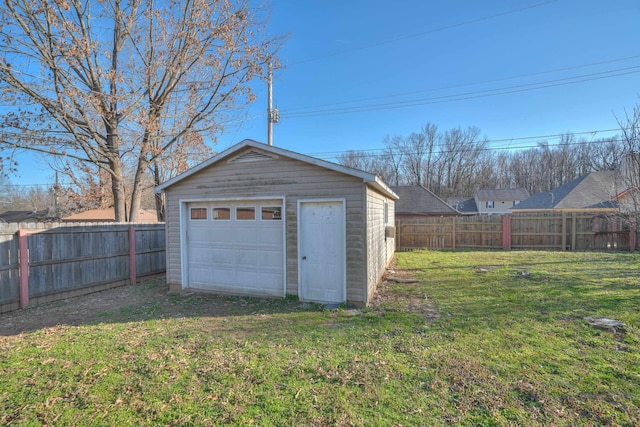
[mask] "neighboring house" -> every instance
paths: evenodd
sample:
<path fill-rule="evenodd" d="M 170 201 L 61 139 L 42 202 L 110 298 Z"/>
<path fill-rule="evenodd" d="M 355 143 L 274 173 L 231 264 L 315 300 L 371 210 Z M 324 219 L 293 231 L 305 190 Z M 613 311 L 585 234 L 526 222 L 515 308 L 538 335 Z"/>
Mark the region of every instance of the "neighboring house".
<path fill-rule="evenodd" d="M 61 221 L 66 222 L 115 222 L 115 209 L 113 208 L 101 209 L 95 209 L 67 216 L 62 218 Z M 141 209 L 139 212 L 138 222 L 143 223 L 157 223 L 158 221 L 156 211 Z"/>
<path fill-rule="evenodd" d="M 428 217 L 435 216 L 455 216 L 460 214 L 436 195 L 421 185 L 407 185 L 405 186 L 392 186 L 391 188 L 399 197 L 395 207 L 395 215 L 396 219 L 402 219 Z"/>
<path fill-rule="evenodd" d="M 617 198 L 626 193 L 623 182 L 619 173 L 615 171 L 599 171 L 584 175 L 568 183 L 547 192 L 536 193 L 513 208 L 513 213 L 526 212 L 542 212 L 547 211 L 554 212 L 569 211 L 614 212 L 618 209 Z"/>
<path fill-rule="evenodd" d="M 474 198 L 459 198 L 454 197 L 446 200 L 448 204 L 462 215 L 478 215 L 478 209 Z"/>
<path fill-rule="evenodd" d="M 167 280 L 172 290 L 191 289 L 238 295 L 283 297 L 287 294 L 297 295 L 301 300 L 325 303 L 347 302 L 361 305 L 369 303 L 394 253 L 394 205 L 398 197 L 390 188 L 374 175 L 276 147 L 249 140 L 244 140 L 197 166 L 157 187 L 156 191 L 165 193 L 166 206 L 167 266 Z"/>
<path fill-rule="evenodd" d="M 0 223 L 26 223 L 47 222 L 51 222 L 57 220 L 52 210 L 48 209 L 43 210 L 35 211 L 7 211 L 0 214 Z"/>
<path fill-rule="evenodd" d="M 511 213 L 511 209 L 518 205 L 521 202 L 529 197 L 529 193 L 524 188 L 516 188 L 514 189 L 479 189 L 475 191 L 475 202 L 478 209 L 478 213 L 483 214 L 507 214 Z"/>

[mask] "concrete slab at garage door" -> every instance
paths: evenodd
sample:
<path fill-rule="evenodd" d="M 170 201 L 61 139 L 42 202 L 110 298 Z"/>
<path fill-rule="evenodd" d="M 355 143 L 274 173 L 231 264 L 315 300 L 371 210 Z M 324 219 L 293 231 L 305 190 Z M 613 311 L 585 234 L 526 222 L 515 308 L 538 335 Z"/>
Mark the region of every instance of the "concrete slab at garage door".
<path fill-rule="evenodd" d="M 282 213 L 283 200 L 243 200 L 231 201 L 193 202 L 188 204 L 186 259 L 188 288 L 193 288 L 233 294 L 276 296 L 284 296 L 284 217 Z"/>

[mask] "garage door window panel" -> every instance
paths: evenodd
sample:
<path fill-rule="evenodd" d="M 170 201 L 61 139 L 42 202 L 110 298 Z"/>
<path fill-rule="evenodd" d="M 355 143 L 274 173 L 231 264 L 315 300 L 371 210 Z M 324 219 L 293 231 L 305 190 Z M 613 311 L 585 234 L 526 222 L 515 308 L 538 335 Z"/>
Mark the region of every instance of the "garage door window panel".
<path fill-rule="evenodd" d="M 207 216 L 208 210 L 207 208 L 191 208 L 190 211 L 190 219 L 193 220 L 207 220 Z"/>
<path fill-rule="evenodd" d="M 238 207 L 236 210 L 236 219 L 239 221 L 248 220 L 252 221 L 256 219 L 255 212 L 255 207 Z"/>
<path fill-rule="evenodd" d="M 269 207 L 263 206 L 261 209 L 261 219 L 264 221 L 278 220 L 282 220 L 282 218 L 281 214 L 282 208 L 280 207 Z"/>
<path fill-rule="evenodd" d="M 213 219 L 216 220 L 230 220 L 231 218 L 231 209 L 228 207 L 217 207 L 213 208 Z"/>

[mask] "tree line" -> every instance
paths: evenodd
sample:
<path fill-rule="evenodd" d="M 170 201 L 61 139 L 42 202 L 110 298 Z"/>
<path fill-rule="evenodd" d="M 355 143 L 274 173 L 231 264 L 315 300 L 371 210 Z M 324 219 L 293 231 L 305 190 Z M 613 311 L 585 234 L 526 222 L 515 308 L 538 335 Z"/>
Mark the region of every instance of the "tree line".
<path fill-rule="evenodd" d="M 350 150 L 339 156 L 338 161 L 342 165 L 376 174 L 389 185 L 422 185 L 442 198 L 453 197 L 471 197 L 478 188 L 524 188 L 531 194 L 548 191 L 592 171 L 619 169 L 626 153 L 634 149 L 632 138 L 626 138 L 624 131 L 628 133 L 634 114 L 626 118 L 621 135 L 606 138 L 590 139 L 567 133 L 561 135 L 559 142 L 539 141 L 533 147 L 525 149 L 492 149 L 487 138 L 482 136 L 480 128 L 473 126 L 441 130 L 434 123 L 427 123 L 418 131 L 405 136 L 388 136 L 384 138 L 382 154 L 361 150 Z"/>

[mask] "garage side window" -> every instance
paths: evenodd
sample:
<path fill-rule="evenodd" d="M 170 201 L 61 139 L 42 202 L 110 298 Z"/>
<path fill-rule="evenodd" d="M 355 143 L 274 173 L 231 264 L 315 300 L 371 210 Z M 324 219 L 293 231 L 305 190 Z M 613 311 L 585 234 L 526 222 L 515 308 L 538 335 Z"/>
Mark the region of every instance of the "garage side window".
<path fill-rule="evenodd" d="M 282 208 L 280 207 L 269 207 L 263 206 L 261 209 L 261 219 L 264 220 L 280 220 L 282 219 L 281 212 Z"/>
<path fill-rule="evenodd" d="M 216 220 L 230 220 L 230 215 L 231 209 L 227 207 L 216 207 L 218 208 L 213 208 L 213 219 Z"/>
<path fill-rule="evenodd" d="M 389 205 L 388 201 L 384 201 L 383 211 L 384 213 L 384 223 L 386 226 L 389 222 Z"/>
<path fill-rule="evenodd" d="M 238 207 L 236 210 L 236 219 L 239 220 L 255 220 L 256 216 L 255 215 L 255 207 Z"/>
<path fill-rule="evenodd" d="M 191 220 L 206 220 L 207 218 L 207 208 L 190 208 L 190 216 Z"/>

